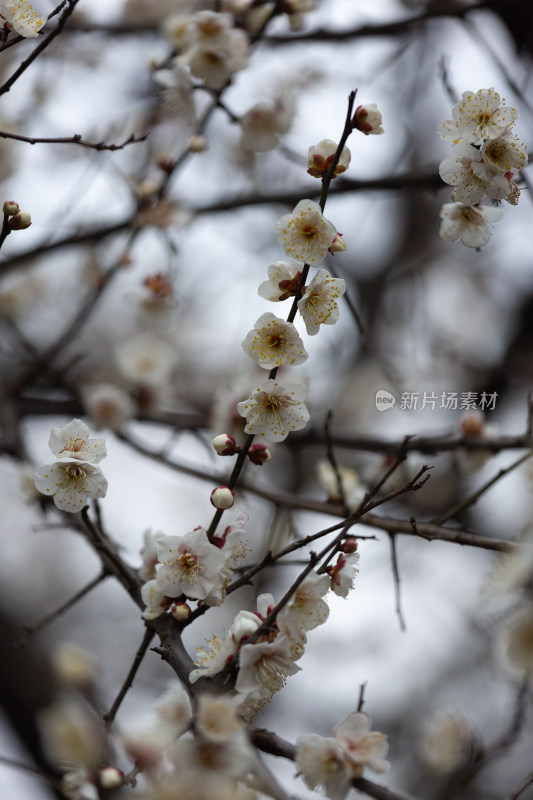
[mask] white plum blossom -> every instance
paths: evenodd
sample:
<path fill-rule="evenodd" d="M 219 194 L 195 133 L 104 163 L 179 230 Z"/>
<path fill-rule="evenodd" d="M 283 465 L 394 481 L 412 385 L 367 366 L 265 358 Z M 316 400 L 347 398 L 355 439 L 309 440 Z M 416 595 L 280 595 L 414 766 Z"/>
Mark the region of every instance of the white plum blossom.
<path fill-rule="evenodd" d="M 345 762 L 343 752 L 337 740 L 331 737 L 325 738 L 315 734 L 308 734 L 298 738 L 297 742 L 296 763 L 306 785 L 311 789 L 322 788 L 325 794 L 332 800 L 344 800 L 351 786 L 351 777 Z"/>
<path fill-rule="evenodd" d="M 515 170 L 519 170 L 526 166 L 528 162 L 527 151 L 526 147 L 517 136 L 512 133 L 510 129 L 506 129 L 499 137 L 485 141 L 481 149 L 481 156 L 485 164 L 502 173 L 508 173 Z"/>
<path fill-rule="evenodd" d="M 248 333 L 242 344 L 244 351 L 254 359 L 262 368 L 269 369 L 283 365 L 297 366 L 309 358 L 302 341 L 294 325 L 277 317 L 270 312 L 265 312 L 256 322 L 253 330 Z"/>
<path fill-rule="evenodd" d="M 518 612 L 505 622 L 500 635 L 503 641 L 504 651 L 509 664 L 515 669 L 526 674 L 533 674 L 533 603 L 529 602 L 522 607 Z"/>
<path fill-rule="evenodd" d="M 485 139 L 491 139 L 496 138 L 518 118 L 518 113 L 515 108 L 505 105 L 500 96 L 492 87 L 488 89 L 482 89 L 475 93 L 471 91 L 463 91 L 461 99 L 452 109 L 452 120 L 445 120 L 438 125 L 437 132 L 442 138 L 455 144 L 464 142 L 476 145 L 481 145 Z"/>
<path fill-rule="evenodd" d="M 277 237 L 284 249 L 287 255 L 296 260 L 314 266 L 319 266 L 337 235 L 334 225 L 325 218 L 318 203 L 305 198 L 298 203 L 291 214 L 285 215 L 278 220 L 275 227 Z"/>
<path fill-rule="evenodd" d="M 438 773 L 446 773 L 458 766 L 468 755 L 472 743 L 473 733 L 466 719 L 458 712 L 448 710 L 439 712 L 430 721 L 424 737 L 421 753 L 425 763 L 434 771 Z"/>
<path fill-rule="evenodd" d="M 173 681 L 169 685 L 165 693 L 160 697 L 158 702 L 154 707 L 157 717 L 156 725 L 161 725 L 167 728 L 168 731 L 172 733 L 173 737 L 179 736 L 188 728 L 191 718 L 191 709 L 188 695 L 179 681 Z"/>
<path fill-rule="evenodd" d="M 287 677 L 298 672 L 301 668 L 294 663 L 293 648 L 290 639 L 282 634 L 272 641 L 258 641 L 253 644 L 244 644 L 241 648 L 239 654 L 239 670 L 235 686 L 238 693 L 246 695 L 253 700 L 269 699 L 285 685 Z"/>
<path fill-rule="evenodd" d="M 64 459 L 53 464 L 40 467 L 34 472 L 34 479 L 37 489 L 42 493 L 53 497 L 56 507 L 64 511 L 75 513 L 81 510 L 85 505 L 88 498 L 102 498 L 106 495 L 108 483 L 100 468 L 88 462 L 83 462 L 76 459 Z"/>
<path fill-rule="evenodd" d="M 490 237 L 489 223 L 495 223 L 503 217 L 503 209 L 495 207 L 479 205 L 475 207 L 456 202 L 455 203 L 445 204 L 442 208 L 440 214 L 442 220 L 439 231 L 439 236 L 445 240 L 454 242 L 460 239 L 466 246 L 477 248 L 486 244 Z"/>
<path fill-rule="evenodd" d="M 351 781 L 362 776 L 365 765 L 377 772 L 382 772 L 389 768 L 389 762 L 384 759 L 389 747 L 384 734 L 370 730 L 370 720 L 367 715 L 361 712 L 354 712 L 335 728 L 335 737 L 324 738 L 315 734 L 311 734 L 300 737 L 297 741 L 296 762 L 307 786 L 312 789 L 320 786 L 331 800 L 343 800 L 351 786 Z"/>
<path fill-rule="evenodd" d="M 365 489 L 360 482 L 359 476 L 354 469 L 339 464 L 336 472 L 328 460 L 322 459 L 317 462 L 317 474 L 319 482 L 326 491 L 328 495 L 328 500 L 335 502 L 340 502 L 343 498 L 350 510 L 357 507 L 363 499 L 365 493 Z M 339 491 L 338 476 L 340 479 L 342 493 Z"/>
<path fill-rule="evenodd" d="M 380 135 L 384 133 L 382 112 L 381 114 L 376 104 L 372 103 L 371 104 L 361 105 L 357 107 L 352 120 L 352 127 L 360 131 L 366 135 Z"/>
<path fill-rule="evenodd" d="M 58 459 L 55 463 L 39 467 L 34 474 L 35 487 L 42 493 L 53 497 L 55 505 L 61 510 L 73 513 L 80 511 L 84 506 L 88 498 L 104 498 L 107 491 L 107 481 L 100 468 L 95 464 L 107 455 L 104 439 L 90 439 L 88 427 L 80 420 L 76 419 L 61 428 L 54 428 L 50 435 L 49 446 Z"/>
<path fill-rule="evenodd" d="M 153 531 L 149 529 L 143 533 L 143 546 L 141 550 L 142 562 L 142 566 L 139 571 L 139 575 L 143 580 L 147 581 L 155 577 L 158 560 L 156 542 L 156 538 L 159 534 L 151 532 Z"/>
<path fill-rule="evenodd" d="M 253 433 L 270 442 L 279 442 L 284 440 L 291 431 L 299 430 L 305 426 L 309 419 L 309 412 L 303 401 L 307 392 L 302 384 L 287 386 L 280 384 L 273 379 L 269 379 L 255 390 L 248 399 L 240 402 L 237 407 L 240 415 L 246 418 L 247 422 L 244 433 Z"/>
<path fill-rule="evenodd" d="M 148 580 L 142 587 L 141 592 L 142 599 L 146 606 L 142 614 L 143 619 L 150 620 L 155 619 L 165 612 L 169 606 L 171 601 L 159 588 L 155 579 Z"/>
<path fill-rule="evenodd" d="M 51 450 L 58 459 L 69 459 L 75 461 L 82 461 L 96 464 L 106 456 L 106 447 L 104 438 L 91 439 L 89 435 L 90 431 L 87 425 L 81 419 L 75 419 L 61 427 L 56 427 L 52 429 L 48 444 Z"/>
<path fill-rule="evenodd" d="M 285 91 L 273 102 L 261 102 L 256 104 L 241 117 L 240 122 L 242 133 L 241 142 L 246 149 L 261 152 L 266 152 L 272 149 L 278 144 L 280 136 L 288 132 L 291 126 L 294 113 L 294 98 L 291 92 Z"/>
<path fill-rule="evenodd" d="M 337 143 L 329 139 L 323 139 L 316 145 L 309 148 L 308 152 L 307 167 L 307 172 L 314 177 L 321 178 L 326 177 L 331 167 L 333 159 L 338 147 Z M 334 178 L 346 171 L 351 161 L 351 154 L 349 148 L 344 146 L 332 177 Z"/>
<path fill-rule="evenodd" d="M 27 0 L 0 0 L 0 14 L 13 30 L 20 35 L 27 38 L 32 38 L 38 36 L 39 32 L 46 22 L 46 18 L 39 15 L 33 8 Z"/>
<path fill-rule="evenodd" d="M 87 414 L 96 428 L 103 428 L 118 429 L 122 424 L 133 416 L 135 412 L 135 405 L 130 396 L 116 385 L 109 383 L 100 383 L 86 387 L 83 391 L 83 403 Z"/>
<path fill-rule="evenodd" d="M 387 735 L 371 730 L 371 721 L 367 714 L 360 712 L 353 712 L 334 729 L 335 738 L 343 749 L 348 767 L 353 778 L 361 777 L 365 766 L 378 773 L 386 771 L 390 766 L 389 762 L 384 757 L 388 751 Z"/>
<path fill-rule="evenodd" d="M 237 713 L 242 699 L 237 695 L 233 696 L 199 695 L 198 700 L 198 708 L 195 720 L 195 729 L 204 739 L 217 743 L 222 743 L 235 736 L 241 735 L 243 731 L 242 721 L 238 718 Z"/>
<path fill-rule="evenodd" d="M 232 579 L 234 570 L 240 560 L 245 556 L 247 548 L 242 536 L 245 534 L 244 526 L 249 516 L 245 513 L 240 513 L 224 530 L 222 534 L 213 537 L 213 544 L 219 548 L 225 559 L 224 565 L 220 571 L 218 582 L 204 599 L 205 604 L 211 606 L 220 605 L 224 600 L 227 587 Z"/>
<path fill-rule="evenodd" d="M 269 265 L 268 270 L 268 280 L 263 282 L 258 288 L 258 294 L 265 299 L 274 302 L 283 301 L 296 294 L 301 274 L 301 270 L 302 264 L 293 260 L 289 263 L 280 260 Z"/>
<path fill-rule="evenodd" d="M 458 144 L 452 148 L 452 155 L 441 162 L 439 169 L 439 173 L 442 180 L 452 186 L 456 186 L 455 194 L 459 202 L 469 205 L 476 205 L 487 193 L 489 184 L 495 173 L 483 163 L 480 151 L 475 147 L 469 144 Z"/>
<path fill-rule="evenodd" d="M 346 554 L 340 552 L 336 564 L 328 569 L 328 573 L 331 579 L 330 585 L 335 594 L 346 598 L 349 592 L 353 587 L 353 583 L 355 576 L 358 572 L 359 553 L 355 552 Z"/>
<path fill-rule="evenodd" d="M 206 86 L 212 89 L 220 89 L 227 84 L 234 72 L 245 69 L 248 63 L 249 40 L 247 34 L 241 29 L 233 28 L 231 15 L 204 10 L 192 16 L 184 34 L 187 46 L 178 60 L 181 64 L 188 66 L 194 76 L 203 80 Z"/>
<path fill-rule="evenodd" d="M 218 673 L 231 661 L 236 653 L 243 638 L 248 637 L 254 633 L 260 625 L 263 618 L 268 612 L 260 602 L 261 598 L 266 597 L 273 599 L 270 595 L 261 595 L 258 599 L 258 613 L 242 610 L 237 614 L 226 636 L 222 639 L 214 635 L 206 642 L 203 648 L 197 648 L 195 662 L 199 666 L 189 674 L 190 683 L 194 683 L 200 678 Z"/>
<path fill-rule="evenodd" d="M 298 302 L 298 309 L 304 321 L 308 335 L 314 335 L 318 333 L 322 324 L 330 325 L 335 324 L 339 317 L 338 299 L 346 292 L 346 282 L 342 279 L 333 278 L 325 269 L 320 269 L 306 288 L 302 298 Z"/>
<path fill-rule="evenodd" d="M 220 571 L 224 567 L 226 558 L 219 548 L 209 542 L 205 529 L 199 528 L 183 536 L 166 536 L 162 534 L 157 537 L 156 546 L 159 562 L 157 566 L 156 581 L 159 591 L 169 597 L 177 597 L 183 594 L 192 599 L 204 599 L 220 581 Z"/>
<path fill-rule="evenodd" d="M 150 333 L 142 333 L 118 345 L 115 352 L 118 369 L 124 377 L 138 384 L 152 386 L 160 385 L 166 381 L 175 365 L 177 357 L 175 348 L 168 341 Z"/>
<path fill-rule="evenodd" d="M 193 87 L 193 83 L 185 67 L 179 63 L 175 62 L 172 69 L 160 70 L 156 71 L 153 75 L 154 80 L 162 89 L 160 95 L 163 102 L 168 108 L 168 109 L 176 114 L 187 123 L 192 126 L 196 120 L 196 112 L 194 100 Z"/>
<path fill-rule="evenodd" d="M 326 593 L 330 586 L 330 578 L 326 575 L 319 575 L 312 571 L 297 588 L 288 602 L 280 611 L 277 616 L 277 622 L 279 629 L 293 639 L 298 639 L 301 635 L 325 622 L 329 614 L 329 609 L 327 603 L 321 599 Z"/>

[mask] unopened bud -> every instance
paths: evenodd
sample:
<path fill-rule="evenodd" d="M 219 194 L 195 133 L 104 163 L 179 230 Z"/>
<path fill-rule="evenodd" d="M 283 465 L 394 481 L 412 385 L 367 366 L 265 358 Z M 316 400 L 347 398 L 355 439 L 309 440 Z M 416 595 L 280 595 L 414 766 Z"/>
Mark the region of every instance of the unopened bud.
<path fill-rule="evenodd" d="M 191 608 L 186 602 L 181 601 L 172 604 L 170 608 L 170 613 L 176 620 L 181 622 L 186 620 L 192 612 Z"/>
<path fill-rule="evenodd" d="M 16 214 L 19 210 L 19 204 L 14 201 L 5 201 L 3 205 L 3 211 L 5 215 L 11 216 Z"/>
<path fill-rule="evenodd" d="M 14 216 L 13 215 L 9 221 L 10 227 L 14 230 L 20 230 L 28 228 L 31 224 L 31 217 L 29 212 L 18 210 Z"/>
<path fill-rule="evenodd" d="M 203 152 L 207 149 L 208 143 L 206 137 L 200 135 L 196 135 L 191 137 L 188 141 L 188 148 L 190 152 L 197 153 Z"/>
<path fill-rule="evenodd" d="M 342 544 L 340 548 L 341 551 L 346 554 L 350 554 L 356 552 L 358 548 L 358 544 L 357 540 L 353 537 L 347 537 Z"/>
<path fill-rule="evenodd" d="M 124 773 L 118 768 L 109 766 L 101 769 L 99 773 L 99 782 L 102 788 L 110 790 L 116 789 L 122 786 L 123 784 Z"/>
<path fill-rule="evenodd" d="M 385 133 L 382 124 L 383 120 L 381 112 L 378 109 L 376 104 L 368 104 L 365 106 L 361 105 L 357 107 L 351 122 L 353 129 L 357 129 L 366 135 L 372 134 L 375 135 Z"/>
<path fill-rule="evenodd" d="M 466 436 L 478 437 L 483 435 L 484 431 L 484 419 L 482 414 L 476 410 L 472 410 L 465 414 L 460 421 L 460 428 L 462 433 Z"/>
<path fill-rule="evenodd" d="M 240 451 L 240 449 L 237 445 L 236 441 L 231 434 L 224 433 L 216 436 L 212 441 L 213 446 L 218 455 L 224 456 L 233 455 Z"/>
<path fill-rule="evenodd" d="M 251 462 L 256 465 L 262 465 L 267 462 L 271 460 L 272 456 L 267 446 L 261 443 L 257 443 L 252 445 L 249 450 L 248 453 Z"/>
<path fill-rule="evenodd" d="M 232 507 L 234 502 L 234 492 L 226 486 L 220 486 L 213 490 L 210 497 L 211 504 L 216 508 L 220 510 L 226 510 Z"/>
<path fill-rule="evenodd" d="M 333 255 L 338 252 L 346 252 L 346 244 L 341 234 L 337 234 L 328 249 L 328 252 Z"/>
<path fill-rule="evenodd" d="M 157 158 L 156 162 L 158 167 L 165 172 L 170 173 L 173 169 L 175 165 L 175 162 L 171 155 L 167 153 L 161 153 Z"/>

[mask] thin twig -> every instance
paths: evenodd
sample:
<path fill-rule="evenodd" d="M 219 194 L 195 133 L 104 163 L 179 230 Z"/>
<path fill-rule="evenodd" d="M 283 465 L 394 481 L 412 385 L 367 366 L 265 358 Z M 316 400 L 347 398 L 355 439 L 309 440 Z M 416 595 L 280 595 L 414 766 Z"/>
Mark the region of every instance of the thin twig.
<path fill-rule="evenodd" d="M 406 632 L 406 625 L 401 606 L 400 580 L 399 565 L 397 554 L 396 539 L 396 533 L 390 533 L 391 563 L 394 581 L 395 593 L 395 608 L 396 612 L 402 632 Z"/>
<path fill-rule="evenodd" d="M 503 800 L 516 800 L 522 794 L 525 789 L 533 783 L 533 771 L 528 774 L 520 784 L 509 794 Z"/>
<path fill-rule="evenodd" d="M 503 477 L 514 470 L 527 460 L 533 456 L 533 449 L 515 461 L 506 468 L 499 470 L 497 474 L 464 500 L 442 515 L 435 520 L 436 524 L 440 525 L 457 515 L 470 506 L 476 503 L 487 491 Z"/>
<path fill-rule="evenodd" d="M 55 137 L 51 138 L 41 137 L 30 137 L 4 131 L 0 131 L 0 138 L 15 140 L 31 144 L 72 144 L 100 151 L 106 150 L 111 151 L 121 150 L 128 145 L 146 141 L 149 134 L 147 133 L 141 136 L 136 136 L 132 134 L 120 144 L 106 144 L 103 142 L 93 143 L 86 140 L 79 134 L 75 134 L 70 137 Z"/>
<path fill-rule="evenodd" d="M 109 711 L 103 717 L 107 727 L 111 725 L 115 718 L 117 712 L 127 692 L 131 687 L 141 663 L 155 634 L 153 630 L 146 628 L 144 634 L 143 639 L 135 655 L 134 659 L 122 686 L 118 694 Z"/>
<path fill-rule="evenodd" d="M 94 588 L 104 581 L 110 575 L 106 570 L 102 570 L 94 579 L 89 582 L 67 601 L 59 607 L 45 616 L 37 623 L 33 626 L 29 627 L 24 626 L 25 636 L 21 641 L 22 643 L 31 636 L 42 629 L 57 617 L 61 615 L 72 607 L 83 598 Z"/>

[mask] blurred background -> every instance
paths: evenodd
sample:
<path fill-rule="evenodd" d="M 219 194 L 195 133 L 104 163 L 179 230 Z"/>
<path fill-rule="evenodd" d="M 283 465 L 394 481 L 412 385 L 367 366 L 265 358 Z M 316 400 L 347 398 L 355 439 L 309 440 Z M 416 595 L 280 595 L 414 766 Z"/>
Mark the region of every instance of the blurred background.
<path fill-rule="evenodd" d="M 473 417 L 479 436 L 526 435 L 533 363 L 530 169 L 522 171 L 520 205 L 507 207 L 488 244 L 479 251 L 439 239 L 440 209 L 452 196 L 437 172 L 450 147 L 434 131 L 464 91 L 493 87 L 520 113 L 515 133 L 531 147 L 532 13 L 529 2 L 449 2 L 318 0 L 293 31 L 287 13 L 274 18 L 212 112 L 213 93 L 198 89 L 190 96 L 169 79 L 179 16 L 225 4 L 174 0 L 81 0 L 64 30 L 1 98 L 0 131 L 34 138 L 82 136 L 88 143 L 122 143 L 132 135 L 148 138 L 115 151 L 1 138 L 0 194 L 31 213 L 32 226 L 8 236 L 0 255 L 0 537 L 0 614 L 3 632 L 0 665 L 0 755 L 42 767 L 45 762 L 37 730 L 39 712 L 56 694 L 52 655 L 66 641 L 92 652 L 98 665 L 100 704 L 107 709 L 123 681 L 142 637 L 139 610 L 110 578 L 18 647 L 25 631 L 99 575 L 99 561 L 82 537 L 32 491 L 31 469 L 50 462 L 49 430 L 79 416 L 103 430 L 109 454 L 102 465 L 110 488 L 101 506 L 104 526 L 132 565 L 138 567 L 145 529 L 180 535 L 210 521 L 209 492 L 227 469 L 209 445 L 216 432 L 243 433 L 234 404 L 248 396 L 262 374 L 239 345 L 262 312 L 288 314 L 289 302 L 273 307 L 256 294 L 270 263 L 284 258 L 273 225 L 303 197 L 317 198 L 321 184 L 306 173 L 307 148 L 325 138 L 340 139 L 350 91 L 357 89 L 356 103 L 377 103 L 384 117 L 384 136 L 351 135 L 352 166 L 334 184 L 325 212 L 345 239 L 348 251 L 329 257 L 325 266 L 348 284 L 339 322 L 310 339 L 299 326 L 310 359 L 285 375 L 307 384 L 311 426 L 273 449 L 274 463 L 246 474 L 253 486 L 326 502 L 329 495 L 316 466 L 326 455 L 325 425 L 329 411 L 337 461 L 354 472 L 354 499 L 379 478 L 404 435 L 457 438 L 465 431 L 465 408 L 446 408 L 443 395 L 493 397 L 485 417 Z M 425 540 L 358 526 L 355 532 L 376 537 L 360 544 L 360 572 L 349 598 L 332 597 L 328 625 L 310 633 L 301 669 L 258 721 L 291 741 L 309 731 L 325 736 L 357 706 L 361 683 L 374 728 L 388 734 L 392 767 L 387 785 L 425 798 L 504 799 L 531 768 L 531 695 L 520 691 L 522 676 L 505 657 L 505 629 L 531 589 L 531 567 L 488 549 Z M 428 484 L 379 511 L 396 519 L 438 520 L 526 451 L 518 447 L 467 453 L 459 448 L 417 450 L 416 445 L 386 488 L 399 487 L 425 463 L 433 467 Z M 533 473 L 527 461 L 453 518 L 456 523 L 489 539 L 531 541 Z M 249 560 L 339 521 L 330 515 L 279 508 L 244 490 L 237 493 L 235 510 L 248 512 Z M 185 641 L 190 653 L 215 631 L 220 636 L 240 608 L 254 609 L 256 594 L 270 590 L 278 600 L 298 572 L 290 566 L 273 569 L 187 630 Z M 140 724 L 171 678 L 169 667 L 149 652 L 117 718 L 119 727 Z M 258 153 L 243 136 L 245 115 L 259 102 L 284 109 L 291 125 L 273 134 L 274 149 Z M 6 796 L 39 800 L 52 796 L 42 780 L 0 763 L 0 790 Z M 500 741 L 503 751 L 471 780 L 454 784 L 454 771 L 472 752 Z M 29 38 L 0 52 L 0 82 L 4 83 L 37 44 Z M 279 763 L 287 788 L 300 797 L 311 797 L 289 763 Z M 393 395 L 395 406 L 384 412 L 376 403 L 377 391 Z M 169 459 L 175 470 L 142 454 L 142 447 Z M 398 561 L 400 609 L 392 566 L 392 540 Z M 417 408 L 404 408 L 400 398 L 418 394 Z M 52 0 L 39 0 L 43 16 L 54 10 Z"/>

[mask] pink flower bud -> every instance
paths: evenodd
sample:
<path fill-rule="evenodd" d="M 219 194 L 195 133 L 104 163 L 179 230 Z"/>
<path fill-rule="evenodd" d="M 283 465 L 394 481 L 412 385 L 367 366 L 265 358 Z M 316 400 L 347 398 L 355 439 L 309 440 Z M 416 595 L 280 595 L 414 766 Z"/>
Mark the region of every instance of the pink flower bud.
<path fill-rule="evenodd" d="M 358 544 L 357 540 L 353 537 L 347 537 L 342 544 L 340 548 L 341 551 L 346 554 L 354 553 L 358 548 Z"/>
<path fill-rule="evenodd" d="M 375 135 L 385 133 L 382 124 L 383 120 L 381 112 L 378 109 L 376 104 L 368 104 L 365 106 L 358 106 L 352 119 L 352 128 L 357 129 L 366 135 L 372 134 Z"/>
<path fill-rule="evenodd" d="M 186 603 L 182 601 L 171 604 L 173 605 L 170 608 L 170 613 L 176 620 L 180 622 L 185 621 L 189 617 L 192 612 L 191 607 Z"/>
<path fill-rule="evenodd" d="M 19 210 L 9 221 L 10 227 L 14 230 L 20 230 L 28 228 L 31 224 L 31 217 L 29 213 L 25 211 Z"/>
<path fill-rule="evenodd" d="M 346 252 L 346 244 L 341 234 L 337 234 L 328 249 L 328 252 L 333 255 L 338 252 Z"/>
<path fill-rule="evenodd" d="M 14 201 L 5 201 L 3 205 L 3 211 L 5 215 L 11 216 L 16 214 L 19 210 L 19 204 Z"/>
<path fill-rule="evenodd" d="M 483 415 L 479 411 L 474 409 L 465 414 L 460 421 L 460 428 L 462 433 L 466 436 L 478 437 L 484 435 L 484 428 L 485 428 Z"/>
<path fill-rule="evenodd" d="M 216 436 L 212 441 L 213 446 L 217 453 L 222 456 L 229 456 L 237 453 L 241 450 L 237 445 L 236 441 L 231 434 L 224 433 Z"/>
<path fill-rule="evenodd" d="M 99 782 L 102 788 L 111 790 L 121 787 L 123 783 L 124 773 L 116 767 L 109 766 L 101 769 L 99 773 Z"/>
<path fill-rule="evenodd" d="M 262 465 L 267 462 L 271 460 L 272 456 L 267 446 L 261 443 L 257 443 L 252 445 L 249 450 L 248 453 L 251 462 L 256 465 Z"/>
<path fill-rule="evenodd" d="M 226 486 L 220 486 L 213 490 L 210 497 L 211 504 L 216 508 L 220 510 L 226 510 L 232 507 L 234 502 L 234 492 Z"/>

